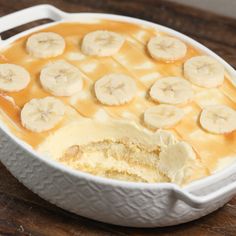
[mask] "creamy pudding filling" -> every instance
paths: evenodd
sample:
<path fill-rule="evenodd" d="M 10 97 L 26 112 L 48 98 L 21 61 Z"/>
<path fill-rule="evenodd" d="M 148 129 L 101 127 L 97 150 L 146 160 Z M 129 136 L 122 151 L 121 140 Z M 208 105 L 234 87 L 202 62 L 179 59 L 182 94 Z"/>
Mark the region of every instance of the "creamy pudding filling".
<path fill-rule="evenodd" d="M 117 141 L 109 140 L 102 140 L 104 141 L 93 142 L 83 145 L 75 145 L 68 148 L 63 155 L 59 160 L 61 162 L 79 169 L 93 174 L 112 178 L 112 176 L 121 179 L 125 180 L 126 175 L 130 179 L 136 179 L 140 181 L 149 182 L 159 182 L 166 179 L 164 175 L 159 172 L 157 167 L 158 163 L 160 149 L 157 147 L 151 151 L 140 144 L 136 144 L 129 141 L 115 140 Z"/>
<path fill-rule="evenodd" d="M 90 141 L 79 144 L 72 145 L 61 150 L 59 157 L 56 154 L 56 159 L 62 163 L 76 169 L 96 175 L 105 177 L 125 180 L 151 183 L 158 182 L 172 182 L 183 185 L 189 182 L 191 178 L 198 178 L 207 175 L 207 171 L 202 164 L 189 144 L 182 141 L 178 141 L 171 133 L 161 130 L 154 134 L 149 134 L 149 137 L 156 141 L 151 145 L 147 145 L 142 138 L 142 132 L 140 131 L 140 136 L 138 141 L 131 137 L 119 138 L 102 138 L 96 141 Z M 117 128 L 121 128 L 124 125 L 122 123 L 117 124 Z M 129 131 L 132 133 L 132 127 Z M 193 175 L 194 171 L 197 175 Z M 104 124 L 104 130 L 106 127 Z"/>

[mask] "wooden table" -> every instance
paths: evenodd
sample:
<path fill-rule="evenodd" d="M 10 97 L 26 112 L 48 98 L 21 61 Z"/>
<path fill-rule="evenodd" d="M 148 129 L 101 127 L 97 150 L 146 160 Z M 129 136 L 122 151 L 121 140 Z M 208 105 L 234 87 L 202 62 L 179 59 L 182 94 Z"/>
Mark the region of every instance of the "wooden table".
<path fill-rule="evenodd" d="M 165 228 L 145 229 L 137 229 L 114 226 L 93 221 L 64 211 L 46 202 L 20 184 L 0 163 L 0 235 L 40 235 L 60 236 L 63 235 L 87 235 L 85 236 L 100 235 L 105 236 L 109 235 L 134 236 L 149 235 L 175 235 L 179 236 L 190 235 L 212 235 L 216 236 L 225 235 L 236 235 L 236 197 L 227 204 L 221 209 L 199 220 L 178 226 Z M 152 21 L 170 27 L 186 34 L 202 43 L 216 52 L 233 66 L 236 68 L 236 20 L 222 17 L 209 13 L 165 1 L 151 0 L 131 0 L 127 1 L 115 0 L 72 0 L 68 1 L 58 0 L 53 0 L 49 1 L 43 0 L 25 0 L 21 1 L 15 0 L 8 1 L 4 0 L 0 0 L 0 16 L 13 12 L 19 9 L 31 6 L 36 4 L 49 3 L 53 4 L 63 10 L 70 12 L 106 12 L 127 15 Z M 24 26 L 5 33 L 2 37 L 8 37 L 27 28 Z M 31 27 L 37 23 L 32 23 L 26 27 Z"/>

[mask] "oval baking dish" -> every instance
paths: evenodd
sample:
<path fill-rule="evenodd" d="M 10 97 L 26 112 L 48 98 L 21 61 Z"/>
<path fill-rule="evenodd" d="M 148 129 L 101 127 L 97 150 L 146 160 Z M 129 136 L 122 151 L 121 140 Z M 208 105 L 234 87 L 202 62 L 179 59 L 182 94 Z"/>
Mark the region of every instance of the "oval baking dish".
<path fill-rule="evenodd" d="M 222 206 L 233 197 L 236 192 L 236 165 L 232 165 L 215 174 L 200 180 L 194 182 L 182 188 L 172 183 L 155 183 L 151 184 L 126 182 L 99 177 L 95 176 L 72 169 L 39 154 L 28 145 L 14 136 L 4 124 L 0 125 L 0 160 L 18 180 L 41 197 L 54 204 L 64 209 L 82 216 L 103 222 L 124 226 L 143 227 L 156 227 L 174 225 L 190 221 L 203 216 L 217 209 Z M 6 47 L 16 40 L 24 36 L 62 22 L 81 22 L 90 20 L 103 19 L 114 20 L 132 23 L 154 28 L 179 38 L 205 53 L 213 57 L 223 65 L 232 78 L 236 78 L 236 72 L 231 66 L 218 56 L 202 45 L 190 38 L 182 34 L 168 28 L 142 20 L 129 17 L 107 14 L 83 13 L 66 13 L 50 5 L 38 5 L 0 18 L 0 33 L 26 23 L 40 19 L 49 18 L 55 22 L 36 27 L 9 38 L 10 39 L 0 41 L 0 48 Z"/>

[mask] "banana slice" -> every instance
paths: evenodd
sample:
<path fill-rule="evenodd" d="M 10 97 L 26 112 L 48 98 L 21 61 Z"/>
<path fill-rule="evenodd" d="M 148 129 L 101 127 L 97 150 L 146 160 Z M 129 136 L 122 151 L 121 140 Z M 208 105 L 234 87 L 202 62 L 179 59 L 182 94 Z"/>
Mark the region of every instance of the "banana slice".
<path fill-rule="evenodd" d="M 110 31 L 98 30 L 99 31 L 94 31 L 87 34 L 85 36 L 83 39 L 81 49 L 84 54 L 92 56 L 110 56 L 118 52 L 122 46 L 125 40 L 124 37 L 116 33 Z"/>
<path fill-rule="evenodd" d="M 23 67 L 13 64 L 0 64 L 0 89 L 5 91 L 12 92 L 16 92 L 26 88 L 30 81 L 30 76 L 27 70 L 26 71 Z"/>
<path fill-rule="evenodd" d="M 182 185 L 188 177 L 190 177 L 193 171 L 195 166 L 197 166 L 196 156 L 191 146 L 185 142 L 181 141 L 175 144 L 172 144 L 162 149 L 159 156 L 159 161 L 158 166 L 160 171 L 168 177 L 170 178 L 171 182 L 173 182 L 177 184 Z"/>
<path fill-rule="evenodd" d="M 204 108 L 201 113 L 200 118 L 200 123 L 203 128 L 208 131 L 212 133 L 220 134 L 232 132 L 232 131 L 236 130 L 236 111 L 229 107 L 225 105 L 212 105 Z"/>
<path fill-rule="evenodd" d="M 83 78 L 78 68 L 74 66 L 63 60 L 62 60 L 51 63 L 50 63 L 44 67 L 41 71 L 40 76 L 40 81 L 44 89 L 50 93 L 56 96 L 70 96 L 81 90 L 83 86 Z"/>
<path fill-rule="evenodd" d="M 26 48 L 29 54 L 35 57 L 40 58 L 45 58 L 58 56 L 58 55 L 62 54 L 65 48 L 65 42 L 63 38 L 59 35 L 55 33 L 51 32 L 43 32 L 39 33 L 36 33 L 29 37 L 26 43 Z"/>
<path fill-rule="evenodd" d="M 164 61 L 174 61 L 180 59 L 184 57 L 187 51 L 187 47 L 186 46 L 183 42 L 178 39 L 168 36 L 163 36 L 159 35 L 154 37 L 149 40 L 147 47 L 150 54 L 154 59 Z"/>
<path fill-rule="evenodd" d="M 137 89 L 136 90 L 136 85 L 133 79 L 125 74 L 112 73 L 106 75 L 97 81 L 96 80 L 95 87 L 95 93 L 98 100 L 102 103 L 106 105 L 119 105 L 127 103 L 131 101 L 134 97 Z"/>
<path fill-rule="evenodd" d="M 196 85 L 207 88 L 211 88 L 220 86 L 223 83 L 224 79 L 224 67 L 218 62 L 213 58 L 209 56 L 197 56 L 191 58 L 184 63 L 184 74 L 186 78 Z"/>
<path fill-rule="evenodd" d="M 183 79 L 176 77 L 167 77 L 156 81 L 152 87 L 151 86 L 150 94 L 151 98 L 155 101 L 160 102 L 158 103 L 177 104 L 185 103 L 188 101 L 193 97 L 193 91 L 190 83 L 187 81 Z"/>
<path fill-rule="evenodd" d="M 149 127 L 152 129 L 163 128 L 170 128 L 177 124 L 183 117 L 184 115 L 184 111 L 174 106 L 170 105 L 161 104 L 147 109 L 144 114 L 144 123 Z"/>
<path fill-rule="evenodd" d="M 44 97 L 46 98 L 38 99 L 33 99 L 29 101 L 29 102 L 25 104 L 21 112 L 21 121 L 23 126 L 28 129 L 34 132 L 40 132 L 49 130 L 56 126 L 62 119 L 64 115 L 65 111 L 65 107 L 63 103 L 59 100 L 55 98 L 51 97 Z"/>

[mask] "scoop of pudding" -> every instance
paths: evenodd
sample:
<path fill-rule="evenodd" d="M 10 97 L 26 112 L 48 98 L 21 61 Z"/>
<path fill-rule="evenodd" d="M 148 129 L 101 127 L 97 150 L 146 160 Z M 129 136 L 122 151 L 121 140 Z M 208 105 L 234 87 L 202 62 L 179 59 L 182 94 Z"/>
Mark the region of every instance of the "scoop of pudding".
<path fill-rule="evenodd" d="M 50 136 L 39 146 L 38 151 L 68 166 L 94 175 L 128 181 L 153 183 L 156 182 L 173 182 L 182 185 L 187 183 L 194 178 L 199 178 L 205 176 L 206 172 L 190 145 L 182 141 L 178 141 L 170 131 L 159 130 L 155 133 L 147 130 L 139 126 L 132 122 L 117 121 L 113 120 L 104 122 L 87 119 L 82 119 L 63 127 Z"/>

